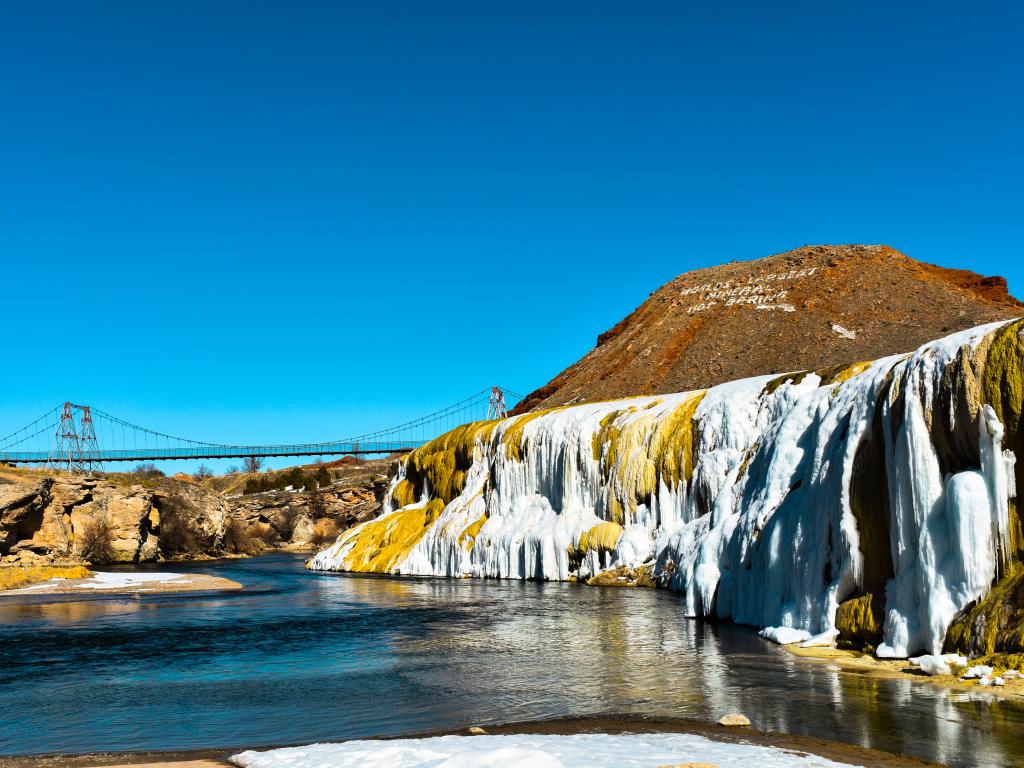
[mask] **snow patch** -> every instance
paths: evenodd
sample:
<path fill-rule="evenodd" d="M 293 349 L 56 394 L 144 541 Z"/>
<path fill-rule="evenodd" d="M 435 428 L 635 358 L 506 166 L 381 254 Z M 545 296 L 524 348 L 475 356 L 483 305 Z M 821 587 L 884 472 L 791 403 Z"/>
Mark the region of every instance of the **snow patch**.
<path fill-rule="evenodd" d="M 975 679 L 992 676 L 993 671 L 993 667 L 986 665 L 975 665 L 970 667 L 961 675 L 962 679 Z"/>
<path fill-rule="evenodd" d="M 812 636 L 808 631 L 786 627 L 766 627 L 758 634 L 765 638 L 782 645 L 787 645 L 795 643 L 803 643 L 809 641 Z"/>
<path fill-rule="evenodd" d="M 717 742 L 696 734 L 622 734 L 456 736 L 372 741 L 355 741 L 278 749 L 265 752 L 247 751 L 231 757 L 231 762 L 243 768 L 523 768 L 649 768 L 697 761 L 713 763 L 721 768 L 744 768 L 755 765 L 761 768 L 849 768 L 846 764 L 807 754 L 771 747 Z"/>
<path fill-rule="evenodd" d="M 94 572 L 92 577 L 81 581 L 75 585 L 75 589 L 87 589 L 106 590 L 141 587 L 158 583 L 176 582 L 187 583 L 191 581 L 185 574 L 168 573 Z M 42 583 L 26 587 L 19 591 L 41 590 L 60 585 L 69 580 L 61 578 L 55 578 Z"/>
<path fill-rule="evenodd" d="M 843 326 L 831 321 L 830 326 L 831 330 L 840 336 L 844 338 L 852 340 L 857 338 L 856 332 L 848 329 Z"/>
<path fill-rule="evenodd" d="M 968 664 L 968 658 L 958 654 L 947 654 L 943 655 L 924 655 L 908 659 L 911 663 L 917 666 L 928 675 L 958 675 Z"/>
<path fill-rule="evenodd" d="M 805 648 L 828 647 L 833 646 L 840 633 L 838 629 L 829 629 L 802 642 L 799 647 Z"/>

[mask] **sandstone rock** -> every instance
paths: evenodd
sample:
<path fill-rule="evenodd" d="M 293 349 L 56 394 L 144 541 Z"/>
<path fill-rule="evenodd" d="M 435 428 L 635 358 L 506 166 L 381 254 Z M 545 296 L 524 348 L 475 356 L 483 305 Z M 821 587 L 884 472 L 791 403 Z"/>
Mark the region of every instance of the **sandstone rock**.
<path fill-rule="evenodd" d="M 44 565 L 82 562 L 79 535 L 91 522 L 102 518 L 108 526 L 113 560 L 120 562 L 143 562 L 231 553 L 250 554 L 267 548 L 304 547 L 332 541 L 338 532 L 377 515 L 389 479 L 381 471 L 396 469 L 394 460 L 348 462 L 335 471 L 333 484 L 319 491 L 316 506 L 312 508 L 309 492 L 271 492 L 244 496 L 224 497 L 232 477 L 217 478 L 222 484 L 201 485 L 172 478 L 143 482 L 131 475 L 112 474 L 101 478 L 50 474 L 36 471 L 3 469 L 0 481 L 0 564 Z M 257 545 L 234 549 L 224 543 L 229 524 L 257 540 Z"/>
<path fill-rule="evenodd" d="M 728 713 L 719 720 L 719 724 L 725 726 L 750 726 L 751 723 L 747 717 L 738 713 Z"/>
<path fill-rule="evenodd" d="M 169 517 L 183 530 L 193 532 L 198 546 L 207 548 L 220 546 L 228 507 L 219 496 L 194 486 L 169 480 L 156 487 L 124 482 L 122 477 L 112 480 L 71 476 L 48 476 L 38 473 L 18 474 L 9 485 L 0 486 L 0 561 L 28 564 L 82 561 L 76 535 L 95 520 L 103 519 L 109 528 L 111 548 L 115 562 L 137 562 L 158 560 L 162 555 L 158 536 L 161 526 Z"/>
<path fill-rule="evenodd" d="M 307 544 L 311 542 L 314 536 L 314 523 L 308 514 L 302 514 L 296 518 L 291 534 L 291 542 L 297 544 Z"/>

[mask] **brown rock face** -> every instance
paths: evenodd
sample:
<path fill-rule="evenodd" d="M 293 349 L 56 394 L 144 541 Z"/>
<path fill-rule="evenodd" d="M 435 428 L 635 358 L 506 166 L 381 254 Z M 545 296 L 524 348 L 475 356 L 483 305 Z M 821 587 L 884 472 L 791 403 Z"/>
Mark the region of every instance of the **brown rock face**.
<path fill-rule="evenodd" d="M 189 542 L 199 550 L 215 547 L 223 537 L 227 506 L 221 498 L 187 484 L 168 481 L 157 487 L 72 476 L 28 476 L 0 486 L 0 561 L 28 564 L 82 560 L 81 533 L 90 525 L 102 519 L 109 532 L 109 540 L 114 562 L 134 562 L 156 560 L 168 549 L 160 541 L 161 534 L 172 526 L 187 532 Z"/>
<path fill-rule="evenodd" d="M 240 495 L 197 484 L 193 479 L 164 478 L 140 483 L 134 475 L 74 476 L 0 469 L 0 564 L 38 565 L 89 561 L 92 556 L 95 564 L 201 558 L 253 554 L 269 549 L 308 548 L 330 544 L 340 531 L 379 514 L 389 475 L 398 468 L 393 459 L 337 463 L 329 485 L 317 490 L 296 490 Z M 97 559 L 88 552 L 86 531 L 99 522 L 103 524 L 110 552 Z M 222 483 L 238 482 L 229 477 L 215 479 Z"/>
<path fill-rule="evenodd" d="M 545 407 L 629 396 L 694 390 L 749 376 L 798 370 L 814 370 L 911 351 L 925 342 L 962 329 L 994 321 L 1024 316 L 1024 305 L 1008 294 L 1005 278 L 985 277 L 968 271 L 946 269 L 916 261 L 887 246 L 848 245 L 844 246 L 809 246 L 750 262 L 736 262 L 682 274 L 653 293 L 650 298 L 614 327 L 599 335 L 596 348 L 522 401 L 513 412 L 519 413 Z"/>
<path fill-rule="evenodd" d="M 342 474 L 328 487 L 320 490 L 317 499 L 311 501 L 311 491 L 273 491 L 227 498 L 231 519 L 240 521 L 251 534 L 262 531 L 261 539 L 271 546 L 308 548 L 312 546 L 323 546 L 341 531 L 376 516 L 379 512 L 388 483 L 387 473 L 394 471 L 393 462 L 385 460 L 352 462 L 332 462 L 329 466 L 343 469 Z"/>

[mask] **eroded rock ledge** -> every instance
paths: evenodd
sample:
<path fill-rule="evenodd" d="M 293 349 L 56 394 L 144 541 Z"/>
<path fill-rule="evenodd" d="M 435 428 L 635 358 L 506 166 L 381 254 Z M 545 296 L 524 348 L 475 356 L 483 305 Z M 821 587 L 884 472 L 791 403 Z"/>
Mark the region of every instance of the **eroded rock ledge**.
<path fill-rule="evenodd" d="M 332 483 L 318 492 L 295 489 L 242 496 L 174 477 L 144 482 L 130 475 L 83 477 L 28 470 L 0 469 L 0 565 L 37 565 L 90 562 L 147 562 L 255 554 L 272 549 L 309 549 L 332 539 L 342 530 L 377 515 L 387 485 L 389 462 L 377 461 L 332 470 Z M 89 551 L 86 530 L 100 522 L 104 526 L 107 554 L 98 558 Z"/>

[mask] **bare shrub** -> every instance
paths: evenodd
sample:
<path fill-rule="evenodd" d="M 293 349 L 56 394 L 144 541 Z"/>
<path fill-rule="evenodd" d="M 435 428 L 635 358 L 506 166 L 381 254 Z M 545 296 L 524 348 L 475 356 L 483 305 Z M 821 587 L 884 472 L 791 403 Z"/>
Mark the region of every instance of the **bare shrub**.
<path fill-rule="evenodd" d="M 264 542 L 250 530 L 239 519 L 232 519 L 225 528 L 223 544 L 225 550 L 237 554 L 254 555 L 264 551 Z"/>
<path fill-rule="evenodd" d="M 137 465 L 133 470 L 133 474 L 147 480 L 153 480 L 165 477 L 165 473 L 156 467 L 156 465 L 152 462 L 145 462 Z"/>
<path fill-rule="evenodd" d="M 90 563 L 97 564 L 108 563 L 114 561 L 114 554 L 112 546 L 112 534 L 106 518 L 102 516 L 95 516 L 84 522 L 78 535 L 80 556 Z"/>
<path fill-rule="evenodd" d="M 314 526 L 313 533 L 310 542 L 317 547 L 324 547 L 334 542 L 339 534 L 337 524 L 332 520 L 326 518 L 318 519 Z"/>
<path fill-rule="evenodd" d="M 262 457 L 254 456 L 249 456 L 244 458 L 243 463 L 243 468 L 246 473 L 259 473 L 264 465 L 264 460 Z"/>
<path fill-rule="evenodd" d="M 322 488 L 318 487 L 314 487 L 308 490 L 308 509 L 310 517 L 315 520 L 324 517 L 327 511 L 326 495 Z"/>
<path fill-rule="evenodd" d="M 159 546 L 161 553 L 165 556 L 172 556 L 195 551 L 197 541 L 195 533 L 191 530 L 184 519 L 172 509 L 161 513 L 161 517 L 159 529 Z"/>
<path fill-rule="evenodd" d="M 200 465 L 194 474 L 194 478 L 199 481 L 202 481 L 213 477 L 213 473 L 211 469 L 206 465 Z"/>

